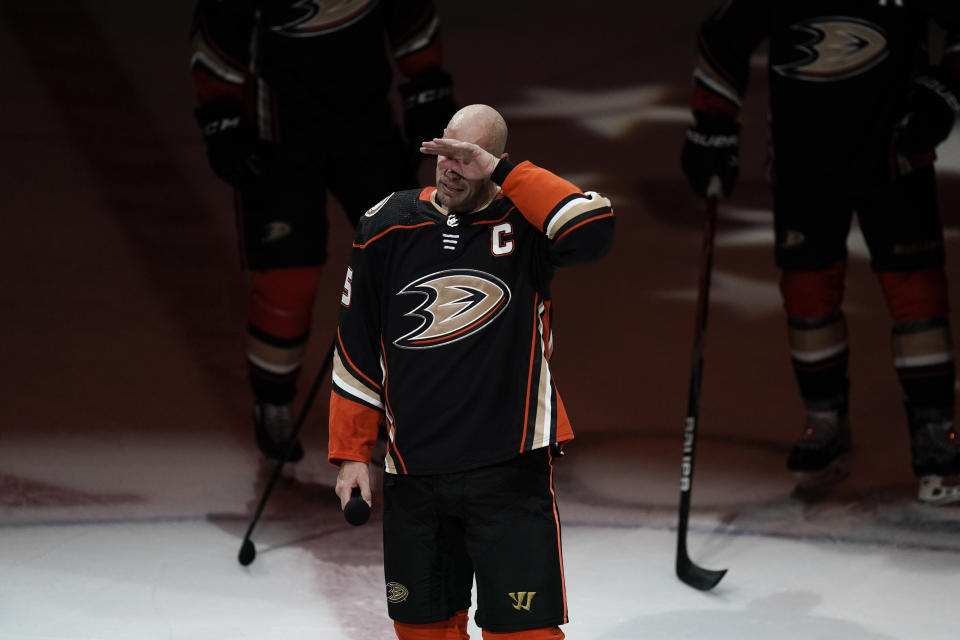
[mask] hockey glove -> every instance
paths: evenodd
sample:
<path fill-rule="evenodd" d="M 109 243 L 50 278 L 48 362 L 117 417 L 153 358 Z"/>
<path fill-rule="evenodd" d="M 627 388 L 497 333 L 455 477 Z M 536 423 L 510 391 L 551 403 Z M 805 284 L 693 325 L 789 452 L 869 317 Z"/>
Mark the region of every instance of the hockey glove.
<path fill-rule="evenodd" d="M 421 143 L 425 140 L 431 140 L 436 137 L 441 137 L 446 126 L 457 109 L 452 97 L 452 81 L 450 75 L 443 70 L 435 69 L 417 77 L 398 87 L 403 99 L 404 113 L 404 129 L 412 158 L 418 163 L 425 157 L 419 151 Z"/>
<path fill-rule="evenodd" d="M 260 141 L 253 125 L 241 107 L 237 105 L 214 105 L 209 107 L 201 107 L 195 110 L 195 116 L 204 136 L 209 164 L 215 174 L 221 179 L 236 188 L 240 188 L 250 185 L 260 177 L 263 171 L 263 159 L 260 150 Z"/>
<path fill-rule="evenodd" d="M 900 155 L 909 156 L 932 152 L 948 136 L 960 111 L 960 100 L 955 86 L 951 86 L 943 75 L 935 72 L 917 77 L 914 81 L 913 91 L 908 102 L 908 110 L 895 133 L 895 148 Z"/>
<path fill-rule="evenodd" d="M 739 123 L 728 119 L 714 118 L 697 113 L 694 124 L 688 128 L 681 158 L 682 168 L 694 192 L 700 197 L 717 196 L 728 196 L 732 193 L 739 174 Z M 720 193 L 712 193 L 711 184 L 719 181 Z"/>

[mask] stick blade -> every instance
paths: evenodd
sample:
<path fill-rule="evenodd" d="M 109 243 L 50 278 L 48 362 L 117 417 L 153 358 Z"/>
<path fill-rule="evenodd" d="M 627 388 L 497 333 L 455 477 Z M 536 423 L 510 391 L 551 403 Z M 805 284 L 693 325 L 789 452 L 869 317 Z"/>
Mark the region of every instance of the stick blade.
<path fill-rule="evenodd" d="M 688 557 L 677 557 L 676 572 L 679 579 L 689 586 L 702 591 L 708 591 L 717 585 L 725 575 L 727 571 L 726 569 L 718 570 L 712 570 L 701 567 L 692 562 Z"/>

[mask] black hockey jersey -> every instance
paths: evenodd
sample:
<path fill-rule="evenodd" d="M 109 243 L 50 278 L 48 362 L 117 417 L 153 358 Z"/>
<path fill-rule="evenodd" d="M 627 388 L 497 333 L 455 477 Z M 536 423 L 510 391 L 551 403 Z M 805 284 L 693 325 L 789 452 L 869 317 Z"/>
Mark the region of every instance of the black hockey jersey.
<path fill-rule="evenodd" d="M 747 86 L 752 54 L 764 39 L 770 44 L 767 63 L 770 86 L 770 111 L 775 177 L 780 182 L 822 183 L 868 176 L 888 165 L 894 127 L 904 115 L 912 78 L 929 66 L 927 46 L 929 24 L 934 23 L 946 31 L 946 47 L 938 68 L 960 84 L 960 3 L 955 0 L 730 0 L 702 24 L 698 36 L 699 57 L 694 73 L 693 109 L 716 117 L 737 118 Z"/>
<path fill-rule="evenodd" d="M 356 135 L 356 127 L 390 123 L 392 118 L 387 96 L 392 80 L 391 58 L 406 77 L 413 77 L 440 66 L 439 22 L 432 0 L 347 0 L 336 2 L 317 0 L 198 0 L 192 32 L 192 67 L 200 107 L 223 102 L 242 102 L 249 112 L 255 112 L 262 138 L 304 142 L 319 139 L 343 139 Z"/>
<path fill-rule="evenodd" d="M 343 460 L 368 461 L 381 418 L 385 417 L 390 440 L 384 466 L 389 473 L 428 474 L 465 470 L 505 460 L 523 452 L 571 440 L 572 431 L 548 363 L 551 347 L 550 283 L 556 267 L 596 261 L 610 249 L 614 230 L 611 202 L 597 193 L 580 191 L 574 185 L 527 161 L 515 166 L 502 159 L 493 177 L 503 188 L 491 203 L 473 214 L 447 213 L 435 200 L 435 187 L 392 194 L 369 211 L 359 222 L 343 293 L 332 379 L 329 459 L 336 464 Z"/>

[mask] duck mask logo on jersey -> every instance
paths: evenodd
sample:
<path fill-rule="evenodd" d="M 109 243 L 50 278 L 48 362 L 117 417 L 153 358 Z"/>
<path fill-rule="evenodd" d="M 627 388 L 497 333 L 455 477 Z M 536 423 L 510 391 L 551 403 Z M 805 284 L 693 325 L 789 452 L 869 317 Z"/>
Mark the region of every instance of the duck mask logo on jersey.
<path fill-rule="evenodd" d="M 430 348 L 442 346 L 465 338 L 489 326 L 509 304 L 511 295 L 508 286 L 496 277 L 484 272 L 465 269 L 454 269 L 433 273 L 403 287 L 397 294 L 421 294 L 424 298 L 417 307 L 408 312 L 407 316 L 418 318 L 421 322 L 419 327 L 394 341 L 395 345 L 402 348 Z"/>
<path fill-rule="evenodd" d="M 377 4 L 371 0 L 296 0 L 289 9 L 296 10 L 294 18 L 284 17 L 285 22 L 270 27 L 272 31 L 288 36 L 297 37 L 308 37 L 333 32 L 348 26 L 368 13 Z"/>
<path fill-rule="evenodd" d="M 825 17 L 793 25 L 791 29 L 803 33 L 807 38 L 793 47 L 801 56 L 793 62 L 773 65 L 773 70 L 783 76 L 807 81 L 822 82 L 841 80 L 861 74 L 883 61 L 889 54 L 888 44 L 885 32 L 880 27 L 855 18 L 843 17 Z"/>

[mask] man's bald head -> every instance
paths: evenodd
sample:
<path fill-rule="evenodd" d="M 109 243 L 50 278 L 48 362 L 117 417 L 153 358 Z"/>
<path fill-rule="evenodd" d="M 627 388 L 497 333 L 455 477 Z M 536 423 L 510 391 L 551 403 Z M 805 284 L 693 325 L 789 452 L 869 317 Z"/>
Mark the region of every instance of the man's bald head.
<path fill-rule="evenodd" d="M 490 106 L 482 104 L 472 104 L 461 109 L 453 115 L 444 132 L 444 137 L 470 142 L 479 146 L 494 156 L 499 157 L 503 154 L 506 145 L 508 133 L 506 123 L 500 114 Z"/>

